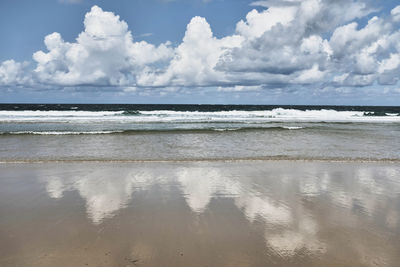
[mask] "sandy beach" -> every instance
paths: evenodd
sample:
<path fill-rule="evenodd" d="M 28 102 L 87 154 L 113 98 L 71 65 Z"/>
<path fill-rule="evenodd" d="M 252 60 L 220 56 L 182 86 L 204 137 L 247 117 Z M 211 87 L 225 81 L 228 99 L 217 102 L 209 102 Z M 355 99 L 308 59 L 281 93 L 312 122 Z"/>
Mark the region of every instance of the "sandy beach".
<path fill-rule="evenodd" d="M 165 162 L 121 163 L 115 162 L 31 163 L 0 164 L 0 266 L 396 266 L 400 260 L 400 182 L 400 168 L 394 163 L 321 162 L 291 161 L 249 161 L 211 162 Z"/>
<path fill-rule="evenodd" d="M 343 0 L 146 0 L 96 1 L 83 0 L 21 1 L 1 0 L 0 8 L 0 267 L 116 267 L 139 266 L 162 267 L 400 267 L 400 1 Z"/>

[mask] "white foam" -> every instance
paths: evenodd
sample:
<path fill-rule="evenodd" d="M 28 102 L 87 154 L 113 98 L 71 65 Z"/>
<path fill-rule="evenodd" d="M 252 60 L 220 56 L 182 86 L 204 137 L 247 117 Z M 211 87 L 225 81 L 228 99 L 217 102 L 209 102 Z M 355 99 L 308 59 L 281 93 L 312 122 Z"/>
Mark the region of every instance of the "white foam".
<path fill-rule="evenodd" d="M 11 117 L 83 117 L 81 116 L 88 117 L 111 116 L 118 115 L 123 113 L 123 111 L 79 111 L 75 110 L 65 111 L 42 111 L 38 110 L 34 111 L 28 110 L 24 110 L 26 111 L 0 111 L 0 117 L 8 116 Z"/>
<path fill-rule="evenodd" d="M 158 121 L 178 121 L 180 120 L 197 122 L 195 121 L 220 122 L 247 122 L 251 123 L 276 122 L 294 122 L 298 121 L 303 122 L 400 122 L 400 116 L 364 116 L 364 111 L 353 111 L 319 110 L 303 110 L 277 108 L 272 110 L 258 111 L 235 111 L 204 112 L 176 111 L 161 110 L 157 111 L 142 111 L 141 114 L 149 116 L 147 118 L 143 118 L 144 121 L 149 121 L 153 120 Z"/>
<path fill-rule="evenodd" d="M 290 130 L 297 130 L 305 128 L 303 127 L 289 126 L 283 126 L 282 128 Z"/>
<path fill-rule="evenodd" d="M 96 135 L 101 134 L 105 134 L 120 133 L 124 131 L 85 131 L 81 132 L 65 131 L 18 131 L 16 132 L 9 132 L 6 134 L 24 134 L 43 135 L 81 135 L 86 134 L 84 135 L 91 134 Z"/>
<path fill-rule="evenodd" d="M 200 123 L 205 122 L 248 123 L 252 124 L 256 123 L 279 122 L 400 122 L 400 116 L 397 116 L 393 113 L 388 116 L 364 116 L 364 111 L 347 111 L 325 110 L 303 110 L 276 108 L 272 110 L 258 111 L 224 111 L 212 112 L 155 110 L 157 111 L 141 111 L 136 115 L 125 115 L 123 111 L 79 111 L 75 110 L 65 111 L 0 111 L 0 122 L 65 122 L 88 123 L 95 122 L 142 123 Z"/>

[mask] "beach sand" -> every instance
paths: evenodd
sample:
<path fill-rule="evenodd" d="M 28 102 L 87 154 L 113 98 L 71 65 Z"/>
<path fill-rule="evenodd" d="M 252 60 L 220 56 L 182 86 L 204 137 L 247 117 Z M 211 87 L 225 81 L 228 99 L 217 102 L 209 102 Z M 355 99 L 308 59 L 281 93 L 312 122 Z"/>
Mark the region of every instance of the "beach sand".
<path fill-rule="evenodd" d="M 14 163 L 0 164 L 0 266 L 398 266 L 400 259 L 400 165 L 393 163 L 385 163 L 294 161 L 206 161 L 201 162 L 92 162 Z"/>

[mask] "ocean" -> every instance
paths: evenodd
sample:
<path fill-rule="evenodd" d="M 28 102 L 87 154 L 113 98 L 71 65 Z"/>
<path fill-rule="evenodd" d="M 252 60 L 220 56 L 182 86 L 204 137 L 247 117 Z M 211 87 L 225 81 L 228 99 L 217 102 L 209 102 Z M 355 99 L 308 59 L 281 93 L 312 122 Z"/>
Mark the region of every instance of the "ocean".
<path fill-rule="evenodd" d="M 352 106 L 281 106 L 239 105 L 144 105 L 122 104 L 0 104 L 0 161 L 6 162 L 23 161 L 72 161 L 77 160 L 100 161 L 168 161 L 278 159 L 313 160 L 347 160 L 400 161 L 400 107 Z"/>
<path fill-rule="evenodd" d="M 400 258 L 400 107 L 273 106 L 167 105 L 46 105 L 7 104 L 0 107 L 0 266 L 265 266 L 397 266 Z"/>

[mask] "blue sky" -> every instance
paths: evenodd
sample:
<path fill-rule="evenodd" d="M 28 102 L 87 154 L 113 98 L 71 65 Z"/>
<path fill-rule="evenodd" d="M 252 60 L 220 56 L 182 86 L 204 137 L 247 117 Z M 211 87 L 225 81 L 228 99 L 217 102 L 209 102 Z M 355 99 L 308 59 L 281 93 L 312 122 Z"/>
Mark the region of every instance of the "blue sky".
<path fill-rule="evenodd" d="M 315 0 L 269 0 L 265 1 L 231 0 L 132 0 L 110 1 L 76 0 L 2 0 L 0 7 L 0 102 L 129 103 L 196 103 L 297 104 L 400 105 L 400 86 L 397 81 L 400 76 L 400 10 L 395 1 Z"/>
<path fill-rule="evenodd" d="M 46 49 L 43 42 L 44 36 L 53 32 L 60 32 L 65 41 L 73 41 L 84 28 L 83 23 L 83 18 L 90 8 L 95 4 L 108 11 L 112 11 L 128 23 L 130 29 L 136 38 L 145 40 L 155 44 L 159 44 L 168 40 L 175 43 L 179 43 L 184 35 L 187 23 L 195 16 L 205 16 L 213 28 L 214 34 L 219 37 L 231 34 L 235 31 L 235 24 L 254 8 L 249 5 L 252 1 L 242 0 L 217 1 L 205 2 L 201 0 L 183 0 L 179 1 L 157 0 L 134 0 L 102 1 L 84 0 L 80 1 L 42 0 L 1 0 L 0 5 L 0 36 L 7 36 L 5 41 L 0 42 L 0 60 L 14 59 L 19 60 L 29 60 L 38 49 Z"/>

